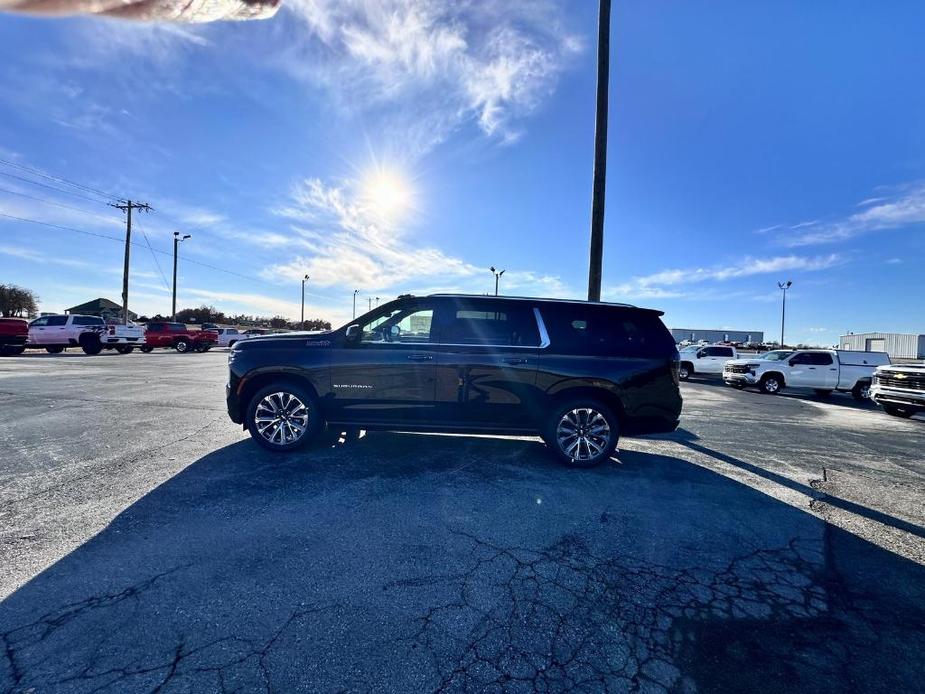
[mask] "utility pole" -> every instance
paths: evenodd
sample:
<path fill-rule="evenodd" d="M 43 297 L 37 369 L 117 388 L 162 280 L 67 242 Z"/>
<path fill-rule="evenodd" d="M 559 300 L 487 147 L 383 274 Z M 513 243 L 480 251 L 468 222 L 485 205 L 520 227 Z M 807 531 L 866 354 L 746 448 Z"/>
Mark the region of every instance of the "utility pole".
<path fill-rule="evenodd" d="M 131 238 L 131 230 L 132 210 L 137 209 L 141 211 L 150 211 L 153 209 L 146 203 L 133 203 L 130 199 L 124 203 L 114 204 L 110 203 L 110 205 L 127 213 L 127 225 L 124 256 L 122 299 L 123 307 L 123 323 L 128 323 L 128 292 Z"/>
<path fill-rule="evenodd" d="M 305 274 L 301 282 L 301 316 L 300 329 L 304 330 L 304 316 L 305 294 L 305 282 L 310 279 L 310 275 Z"/>
<path fill-rule="evenodd" d="M 499 292 L 499 284 L 500 276 L 503 275 L 506 270 L 496 271 L 496 267 L 492 266 L 491 265 L 490 270 L 494 275 L 495 279 L 495 296 L 498 296 Z"/>
<path fill-rule="evenodd" d="M 782 291 L 782 306 L 781 329 L 781 336 L 780 345 L 782 349 L 784 346 L 784 335 L 785 319 L 786 297 L 786 292 L 792 285 L 792 281 L 788 281 L 785 283 L 778 282 L 778 286 Z"/>
<path fill-rule="evenodd" d="M 180 232 L 173 232 L 174 237 L 173 242 L 173 278 L 172 301 L 172 321 L 176 322 L 177 273 L 178 257 L 178 247 L 179 243 L 191 238 L 191 235 L 183 235 L 181 239 Z"/>
<path fill-rule="evenodd" d="M 600 301 L 602 277 L 603 234 L 606 173 L 609 88 L 610 32 L 611 0 L 599 0 L 599 23 L 597 79 L 597 100 L 595 134 L 595 146 L 593 180 L 589 271 L 588 301 Z"/>

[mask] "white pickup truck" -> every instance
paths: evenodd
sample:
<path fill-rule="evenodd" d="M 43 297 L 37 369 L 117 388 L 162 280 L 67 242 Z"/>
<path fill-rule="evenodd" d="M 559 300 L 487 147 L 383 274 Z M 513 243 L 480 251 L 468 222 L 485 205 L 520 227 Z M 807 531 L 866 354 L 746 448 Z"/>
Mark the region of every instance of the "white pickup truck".
<path fill-rule="evenodd" d="M 868 399 L 874 372 L 879 365 L 891 364 L 888 353 L 839 350 L 814 350 L 776 350 L 754 358 L 726 361 L 722 377 L 726 383 L 735 387 L 757 386 L 764 393 L 775 394 L 786 388 L 800 388 L 811 389 L 820 395 L 827 395 L 836 390 L 850 393 L 858 400 Z"/>
<path fill-rule="evenodd" d="M 899 417 L 908 418 L 919 412 L 925 412 L 925 365 L 915 364 L 882 366 L 877 368 L 874 374 L 873 381 L 870 391 L 870 396 L 888 414 Z"/>
<path fill-rule="evenodd" d="M 724 364 L 729 360 L 737 357 L 736 348 L 726 345 L 693 345 L 682 348 L 679 352 L 680 361 L 679 366 L 679 376 L 681 380 L 688 380 L 692 374 L 706 374 L 719 375 L 723 373 Z"/>
<path fill-rule="evenodd" d="M 135 324 L 115 324 L 107 325 L 100 316 L 72 315 L 43 316 L 32 321 L 29 326 L 29 335 L 26 348 L 43 348 L 48 352 L 54 354 L 59 353 L 70 347 L 79 347 L 87 354 L 97 354 L 104 349 L 114 349 L 120 353 L 125 354 L 133 351 L 136 345 L 144 344 L 144 330 Z"/>

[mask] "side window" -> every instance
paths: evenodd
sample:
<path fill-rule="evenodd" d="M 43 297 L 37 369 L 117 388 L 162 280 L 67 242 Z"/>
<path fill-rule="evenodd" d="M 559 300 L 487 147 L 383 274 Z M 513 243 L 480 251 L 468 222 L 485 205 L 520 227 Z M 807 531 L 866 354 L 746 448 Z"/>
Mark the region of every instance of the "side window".
<path fill-rule="evenodd" d="M 432 342 L 433 315 L 433 308 L 425 305 L 411 305 L 389 311 L 384 314 L 378 314 L 366 323 L 361 325 L 362 335 L 360 340 L 361 344 L 422 343 Z"/>
<path fill-rule="evenodd" d="M 100 326 L 104 324 L 102 319 L 97 317 L 83 316 L 78 316 L 73 318 L 73 325 L 78 326 Z"/>
<path fill-rule="evenodd" d="M 564 303 L 543 305 L 540 309 L 550 335 L 551 349 L 559 353 L 594 356 L 644 357 L 661 352 L 674 353 L 676 348 L 672 337 L 656 315 L 619 307 L 591 306 Z M 690 350 L 691 355 L 700 351 L 695 347 Z"/>
<path fill-rule="evenodd" d="M 51 326 L 63 326 L 67 324 L 68 316 L 51 316 L 47 318 L 46 325 Z"/>
<path fill-rule="evenodd" d="M 806 353 L 801 353 L 793 356 L 790 360 L 790 365 L 802 365 L 810 363 L 809 357 L 810 355 Z"/>
<path fill-rule="evenodd" d="M 154 332 L 163 331 L 163 323 L 148 323 L 146 329 Z"/>
<path fill-rule="evenodd" d="M 175 323 L 169 324 L 169 330 L 175 332 L 182 332 L 186 330 L 185 324 Z"/>
<path fill-rule="evenodd" d="M 828 366 L 833 363 L 832 355 L 827 353 L 813 353 L 808 355 L 811 359 L 810 363 L 814 365 Z"/>
<path fill-rule="evenodd" d="M 441 342 L 445 344 L 458 345 L 481 345 L 535 347 L 540 344 L 539 333 L 532 305 L 526 302 L 479 301 L 454 301 L 449 304 Z"/>
<path fill-rule="evenodd" d="M 720 352 L 719 356 L 731 358 L 735 357 L 734 356 L 734 352 L 733 348 L 728 347 L 720 348 Z"/>
<path fill-rule="evenodd" d="M 30 324 L 30 327 L 44 327 L 48 325 L 48 318 L 44 317 L 33 320 Z"/>

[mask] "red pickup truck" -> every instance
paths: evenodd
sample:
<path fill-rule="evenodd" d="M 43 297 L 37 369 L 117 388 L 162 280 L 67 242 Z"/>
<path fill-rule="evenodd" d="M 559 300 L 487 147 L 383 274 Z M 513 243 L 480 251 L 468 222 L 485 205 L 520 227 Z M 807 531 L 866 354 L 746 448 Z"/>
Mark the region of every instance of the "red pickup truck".
<path fill-rule="evenodd" d="M 24 351 L 29 332 L 29 325 L 27 320 L 18 318 L 0 318 L 0 356 L 11 356 L 20 354 Z"/>
<path fill-rule="evenodd" d="M 144 341 L 141 351 L 147 353 L 158 347 L 174 348 L 177 352 L 184 353 L 192 351 L 205 352 L 218 342 L 218 335 L 215 331 L 207 330 L 190 330 L 184 323 L 152 322 L 146 325 Z"/>

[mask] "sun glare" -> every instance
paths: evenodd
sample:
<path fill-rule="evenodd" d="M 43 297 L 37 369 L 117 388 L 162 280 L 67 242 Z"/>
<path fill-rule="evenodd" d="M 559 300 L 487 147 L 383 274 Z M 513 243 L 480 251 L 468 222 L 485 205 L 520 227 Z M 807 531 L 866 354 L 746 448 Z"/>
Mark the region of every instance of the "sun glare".
<path fill-rule="evenodd" d="M 413 208 L 414 200 L 414 194 L 411 186 L 403 175 L 393 170 L 378 168 L 364 175 L 362 182 L 361 191 L 362 201 L 369 211 L 386 222 L 395 223 L 404 219 Z"/>

